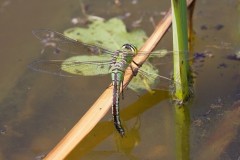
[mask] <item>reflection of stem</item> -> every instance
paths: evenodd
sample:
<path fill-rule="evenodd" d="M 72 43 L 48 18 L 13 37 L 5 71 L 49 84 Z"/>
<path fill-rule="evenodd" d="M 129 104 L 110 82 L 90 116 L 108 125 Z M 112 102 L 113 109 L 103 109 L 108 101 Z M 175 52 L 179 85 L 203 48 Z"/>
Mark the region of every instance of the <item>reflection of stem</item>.
<path fill-rule="evenodd" d="M 190 156 L 189 150 L 190 150 L 189 138 L 189 134 L 190 116 L 188 106 L 182 106 L 180 107 L 176 105 L 175 108 L 175 122 L 176 146 L 176 159 L 179 160 L 188 160 L 190 159 L 189 155 Z"/>

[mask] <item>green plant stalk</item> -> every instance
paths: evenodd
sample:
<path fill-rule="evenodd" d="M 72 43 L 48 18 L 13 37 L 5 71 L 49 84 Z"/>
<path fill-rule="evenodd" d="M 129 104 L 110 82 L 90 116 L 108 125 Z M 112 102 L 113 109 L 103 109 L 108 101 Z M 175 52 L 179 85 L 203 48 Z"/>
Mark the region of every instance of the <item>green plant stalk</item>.
<path fill-rule="evenodd" d="M 175 52 L 173 58 L 174 69 L 173 78 L 176 83 L 175 90 L 173 94 L 174 98 L 179 105 L 176 104 L 175 109 L 175 125 L 176 133 L 175 131 L 176 137 L 175 135 L 176 141 L 176 160 L 189 160 L 189 124 L 190 120 L 188 107 L 182 105 L 188 98 L 190 96 L 189 87 L 189 82 L 188 78 L 190 74 L 189 66 L 188 61 L 188 42 L 187 19 L 187 11 L 186 0 L 171 0 L 172 8 L 172 14 L 173 44 L 173 49 Z"/>
<path fill-rule="evenodd" d="M 190 150 L 189 135 L 190 117 L 189 110 L 188 106 L 183 106 L 179 107 L 177 104 L 175 107 L 175 134 L 176 152 L 176 160 L 189 160 L 190 158 Z"/>
<path fill-rule="evenodd" d="M 190 95 L 189 90 L 188 80 L 189 70 L 188 58 L 187 54 L 188 48 L 188 41 L 187 20 L 187 11 L 186 0 L 171 0 L 172 6 L 172 13 L 173 17 L 172 21 L 173 37 L 173 49 L 175 52 L 173 59 L 174 68 L 173 72 L 173 78 L 176 83 L 175 88 L 174 98 L 175 98 L 177 102 L 183 102 L 187 100 Z"/>

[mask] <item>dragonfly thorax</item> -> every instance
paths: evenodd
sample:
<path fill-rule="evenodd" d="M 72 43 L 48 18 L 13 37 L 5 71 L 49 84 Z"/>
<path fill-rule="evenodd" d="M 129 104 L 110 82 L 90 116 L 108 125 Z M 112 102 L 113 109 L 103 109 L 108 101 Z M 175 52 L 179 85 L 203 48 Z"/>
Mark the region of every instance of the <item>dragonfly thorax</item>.
<path fill-rule="evenodd" d="M 118 50 L 119 51 L 116 51 L 112 58 L 111 69 L 114 70 L 120 70 L 124 71 L 128 66 L 130 63 L 132 59 L 131 57 L 133 56 L 129 56 L 127 52 L 122 51 Z"/>
<path fill-rule="evenodd" d="M 136 47 L 130 44 L 124 44 L 121 49 L 121 50 L 114 51 L 116 52 L 112 55 L 112 59 L 111 68 L 113 70 L 120 70 L 125 71 L 126 69 L 132 61 L 132 60 L 134 56 L 137 52 L 137 51 Z"/>

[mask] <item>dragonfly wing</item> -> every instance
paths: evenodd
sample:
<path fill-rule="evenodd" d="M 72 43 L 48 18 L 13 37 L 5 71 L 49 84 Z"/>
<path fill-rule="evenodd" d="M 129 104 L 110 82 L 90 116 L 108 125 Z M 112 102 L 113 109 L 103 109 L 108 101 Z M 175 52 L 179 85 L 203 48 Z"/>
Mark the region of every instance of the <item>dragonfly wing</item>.
<path fill-rule="evenodd" d="M 110 73 L 109 69 L 110 69 L 112 62 L 110 61 L 108 56 L 75 56 L 67 59 L 62 63 L 61 68 L 63 70 L 66 72 L 77 75 L 90 76 L 100 75 L 104 75 Z M 91 59 L 91 61 L 88 60 Z"/>
<path fill-rule="evenodd" d="M 137 92 L 141 91 L 142 90 L 148 90 L 150 93 L 153 89 L 164 90 L 169 90 L 170 88 L 170 86 L 173 82 L 170 77 L 165 76 L 161 76 L 158 69 L 154 67 L 151 63 L 147 62 L 145 62 L 143 66 L 138 71 L 138 73 L 136 77 L 134 77 L 130 84 L 127 86 L 131 89 Z"/>
<path fill-rule="evenodd" d="M 167 64 L 172 64 L 173 62 L 173 56 L 178 54 L 178 52 L 174 51 L 170 51 L 165 49 L 161 49 L 163 50 L 160 50 L 152 52 L 151 53 L 148 59 L 148 61 L 149 61 L 155 66 L 159 66 Z M 182 53 L 185 54 L 187 55 L 185 56 L 190 56 L 186 59 L 191 60 L 195 58 L 193 57 L 188 55 L 187 51 L 186 53 Z M 143 52 L 138 52 L 139 57 L 140 56 L 146 54 L 146 52 L 142 51 Z M 181 51 L 180 52 L 181 54 Z"/>
<path fill-rule="evenodd" d="M 106 60 L 110 57 L 106 57 L 98 56 L 75 56 L 69 58 L 65 60 L 39 60 L 32 63 L 29 66 L 31 69 L 42 72 L 56 75 L 65 76 L 75 76 L 79 75 L 83 76 L 87 76 L 104 75 L 109 73 L 109 69 L 112 61 Z M 89 57 L 92 57 L 92 61 L 89 61 Z M 97 57 L 97 60 L 101 60 L 100 61 L 96 61 L 96 57 Z"/>
<path fill-rule="evenodd" d="M 37 29 L 39 30 L 34 30 L 32 31 L 35 36 L 39 39 L 44 46 L 45 47 L 50 47 L 54 49 L 55 49 L 54 52 L 55 53 L 65 52 L 77 55 L 79 55 L 79 53 L 86 54 L 90 53 L 95 54 L 112 54 L 114 53 L 106 49 L 102 48 L 98 46 L 93 45 L 84 43 L 78 41 L 67 37 L 60 33 L 53 31 L 45 29 Z"/>

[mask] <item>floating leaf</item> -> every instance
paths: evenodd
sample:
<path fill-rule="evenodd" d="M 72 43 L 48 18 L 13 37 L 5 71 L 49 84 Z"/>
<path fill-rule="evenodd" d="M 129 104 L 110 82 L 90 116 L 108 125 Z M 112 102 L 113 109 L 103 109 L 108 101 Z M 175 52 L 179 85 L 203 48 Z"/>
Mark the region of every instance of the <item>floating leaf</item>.
<path fill-rule="evenodd" d="M 118 18 L 114 18 L 105 22 L 103 21 L 95 21 L 86 28 L 82 28 L 78 27 L 67 29 L 64 33 L 66 36 L 84 43 L 96 45 L 106 48 L 113 51 L 117 50 L 121 48 L 123 44 L 129 43 L 134 45 L 138 48 L 142 46 L 145 41 L 147 37 L 144 31 L 142 30 L 136 30 L 131 32 L 127 32 L 126 27 L 123 22 L 119 19 Z"/>
<path fill-rule="evenodd" d="M 138 30 L 131 32 L 127 32 L 126 27 L 120 19 L 114 18 L 105 22 L 101 21 L 95 21 L 86 28 L 77 27 L 66 30 L 64 33 L 66 36 L 84 43 L 89 44 L 100 46 L 103 48 L 106 48 L 112 51 L 119 50 L 123 44 L 129 43 L 134 45 L 138 48 L 142 46 L 147 37 L 143 30 Z M 86 55 L 76 56 L 66 59 L 62 64 L 61 69 L 69 73 L 87 76 L 91 76 L 109 74 L 111 55 Z M 128 86 L 131 90 L 137 91 L 150 88 L 156 83 L 158 76 L 158 70 L 153 66 L 149 63 L 145 63 L 142 67 L 138 74 L 131 82 Z M 141 70 L 144 72 L 140 72 Z"/>
<path fill-rule="evenodd" d="M 139 72 L 136 77 L 135 76 L 129 84 L 128 87 L 133 90 L 133 91 L 138 92 L 142 90 L 148 90 L 150 93 L 152 88 L 155 85 L 159 77 L 157 76 L 158 74 L 158 69 L 155 68 L 151 63 L 147 62 L 144 63 L 144 64 L 139 71 Z M 143 71 L 145 72 L 140 72 Z M 146 74 L 147 72 L 147 76 Z"/>
<path fill-rule="evenodd" d="M 103 63 L 99 63 L 99 62 L 108 61 L 111 57 L 104 55 L 94 56 L 90 56 L 84 55 L 82 56 L 74 56 L 67 59 L 62 63 L 61 69 L 66 72 L 77 75 L 89 76 L 104 75 L 110 73 L 109 70 L 109 63 L 105 65 Z M 89 63 L 89 59 L 91 59 L 91 63 Z"/>
<path fill-rule="evenodd" d="M 64 71 L 72 74 L 86 76 L 90 76 L 105 75 L 110 73 L 110 63 L 101 63 L 104 62 L 109 62 L 110 57 L 106 55 L 94 56 L 88 56 L 84 55 L 82 56 L 74 56 L 67 59 L 62 63 L 61 69 Z M 151 63 L 147 62 L 141 67 L 136 77 L 132 78 L 134 79 L 129 83 L 128 88 L 132 89 L 133 91 L 138 92 L 142 90 L 146 90 L 146 88 L 149 92 L 154 85 L 159 77 L 158 76 L 158 71 Z M 89 62 L 89 59 L 91 59 L 91 62 Z"/>

